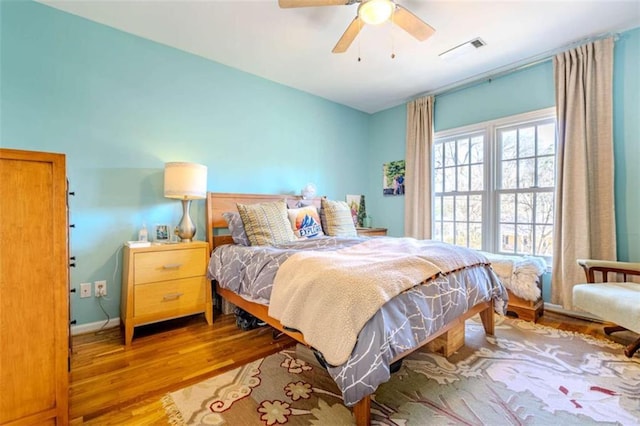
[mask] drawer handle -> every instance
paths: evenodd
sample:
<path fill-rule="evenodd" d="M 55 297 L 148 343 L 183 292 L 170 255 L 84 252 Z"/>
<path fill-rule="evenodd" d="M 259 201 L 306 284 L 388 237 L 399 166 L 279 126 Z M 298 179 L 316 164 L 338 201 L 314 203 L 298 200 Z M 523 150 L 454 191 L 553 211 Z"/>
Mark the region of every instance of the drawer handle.
<path fill-rule="evenodd" d="M 166 301 L 175 300 L 181 297 L 184 293 L 171 293 L 163 296 L 163 301 Z"/>
<path fill-rule="evenodd" d="M 171 264 L 163 265 L 163 269 L 178 269 L 183 265 L 175 263 L 177 264 Z"/>

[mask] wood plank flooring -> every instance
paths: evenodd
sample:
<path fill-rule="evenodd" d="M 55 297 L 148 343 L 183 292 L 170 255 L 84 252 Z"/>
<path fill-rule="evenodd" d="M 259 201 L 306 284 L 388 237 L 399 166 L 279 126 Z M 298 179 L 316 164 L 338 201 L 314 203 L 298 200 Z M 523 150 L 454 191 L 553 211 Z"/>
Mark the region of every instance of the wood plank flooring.
<path fill-rule="evenodd" d="M 203 315 L 189 317 L 136 328 L 132 345 L 126 349 L 120 328 L 113 328 L 98 332 L 73 337 L 70 388 L 70 418 L 77 424 L 103 425 L 150 424 L 167 424 L 159 399 L 165 394 L 281 350 L 293 344 L 293 340 L 284 335 L 274 342 L 271 328 L 264 327 L 246 332 L 237 329 L 233 315 L 216 316 L 213 326 L 208 326 Z"/>
<path fill-rule="evenodd" d="M 70 417 L 74 424 L 102 425 L 164 425 L 168 424 L 160 399 L 164 394 L 198 382 L 256 359 L 264 357 L 294 344 L 290 338 L 283 336 L 274 341 L 270 327 L 244 332 L 236 328 L 234 315 L 216 316 L 213 327 L 207 325 L 202 314 L 189 317 L 137 328 L 132 345 L 125 349 L 120 328 L 115 328 L 73 337 L 70 388 Z M 539 323 L 566 330 L 579 332 L 603 338 L 602 325 L 546 311 Z M 633 336 L 622 333 L 616 340 L 624 344 L 630 342 Z"/>

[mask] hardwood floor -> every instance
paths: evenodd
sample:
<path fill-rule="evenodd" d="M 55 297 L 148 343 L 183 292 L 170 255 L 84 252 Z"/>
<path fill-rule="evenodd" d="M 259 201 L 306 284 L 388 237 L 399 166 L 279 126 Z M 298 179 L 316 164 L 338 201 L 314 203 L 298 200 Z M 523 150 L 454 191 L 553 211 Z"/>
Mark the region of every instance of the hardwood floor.
<path fill-rule="evenodd" d="M 256 359 L 269 355 L 293 344 L 293 340 L 284 335 L 274 342 L 271 329 L 266 326 L 246 333 L 236 328 L 234 315 L 216 316 L 213 327 L 207 325 L 202 314 L 194 316 L 137 328 L 131 347 L 125 348 L 120 328 L 115 328 L 73 337 L 70 389 L 70 417 L 74 424 L 105 425 L 164 425 L 168 424 L 160 399 L 164 394 L 198 382 Z M 565 316 L 551 312 L 546 312 L 539 322 L 544 325 L 605 338 L 601 324 Z M 634 337 L 630 334 L 621 333 L 613 339 L 625 345 Z"/>
<path fill-rule="evenodd" d="M 159 398 L 165 394 L 281 350 L 293 344 L 293 340 L 286 336 L 273 340 L 271 329 L 264 327 L 246 332 L 237 329 L 233 315 L 216 316 L 213 326 L 208 326 L 203 315 L 188 317 L 136 328 L 132 345 L 126 349 L 120 328 L 113 328 L 98 332 L 73 337 L 70 388 L 70 417 L 75 424 L 106 425 L 157 425 L 168 424 Z"/>

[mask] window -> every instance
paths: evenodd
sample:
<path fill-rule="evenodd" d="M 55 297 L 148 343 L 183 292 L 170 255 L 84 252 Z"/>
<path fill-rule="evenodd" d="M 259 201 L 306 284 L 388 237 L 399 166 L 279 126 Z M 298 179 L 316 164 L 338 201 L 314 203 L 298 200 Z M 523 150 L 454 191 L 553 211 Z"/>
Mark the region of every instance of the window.
<path fill-rule="evenodd" d="M 434 145 L 434 182 L 435 188 L 434 211 L 434 227 L 433 231 L 434 239 L 478 249 L 482 248 L 483 201 L 485 189 L 484 174 L 484 135 L 480 133 L 470 133 L 436 141 Z"/>
<path fill-rule="evenodd" d="M 539 111 L 443 132 L 436 133 L 433 151 L 433 238 L 458 245 L 504 254 L 534 255 L 543 256 L 550 260 L 552 253 L 553 209 L 555 181 L 556 129 L 554 108 Z"/>

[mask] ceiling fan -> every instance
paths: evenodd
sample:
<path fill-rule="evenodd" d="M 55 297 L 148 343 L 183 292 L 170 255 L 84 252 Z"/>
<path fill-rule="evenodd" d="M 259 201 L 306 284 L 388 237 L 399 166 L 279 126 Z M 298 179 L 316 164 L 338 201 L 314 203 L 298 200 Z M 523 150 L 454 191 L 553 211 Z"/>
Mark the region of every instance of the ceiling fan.
<path fill-rule="evenodd" d="M 332 51 L 334 53 L 342 53 L 346 51 L 359 33 L 364 24 L 376 25 L 390 20 L 418 40 L 423 41 L 430 37 L 436 31 L 432 27 L 423 21 L 407 9 L 395 3 L 391 0 L 279 0 L 279 7 L 285 8 L 349 5 L 360 3 L 357 10 L 357 15 L 350 24 Z"/>

